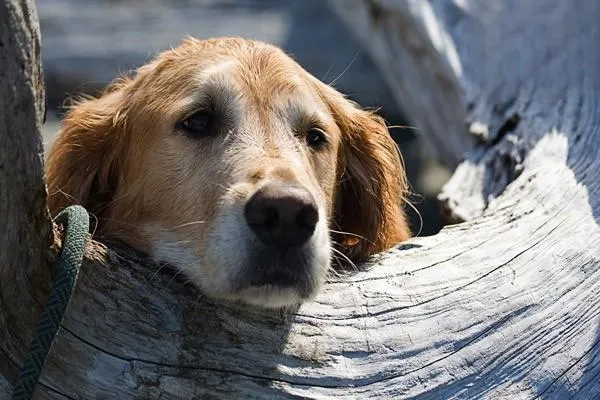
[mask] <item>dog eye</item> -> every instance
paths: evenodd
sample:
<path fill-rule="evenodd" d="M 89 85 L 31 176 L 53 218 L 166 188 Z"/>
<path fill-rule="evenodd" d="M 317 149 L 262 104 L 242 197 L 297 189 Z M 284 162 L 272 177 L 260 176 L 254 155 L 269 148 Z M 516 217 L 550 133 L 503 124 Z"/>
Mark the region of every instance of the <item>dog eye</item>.
<path fill-rule="evenodd" d="M 315 148 L 319 148 L 323 146 L 326 142 L 327 141 L 326 136 L 324 131 L 319 128 L 311 128 L 308 132 L 306 138 L 307 144 L 311 147 Z"/>
<path fill-rule="evenodd" d="M 198 137 L 205 136 L 209 134 L 212 126 L 212 117 L 210 113 L 205 111 L 198 111 L 178 123 L 178 128 L 183 130 L 188 136 L 193 137 Z"/>

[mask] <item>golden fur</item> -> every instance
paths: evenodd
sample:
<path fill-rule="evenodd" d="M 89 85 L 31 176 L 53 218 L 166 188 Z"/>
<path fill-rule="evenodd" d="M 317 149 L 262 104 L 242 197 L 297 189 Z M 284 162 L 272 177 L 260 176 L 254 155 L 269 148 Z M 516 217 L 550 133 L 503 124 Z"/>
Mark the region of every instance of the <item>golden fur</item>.
<path fill-rule="evenodd" d="M 191 280 L 210 296 L 243 301 L 269 307 L 277 307 L 299 302 L 314 295 L 330 267 L 333 247 L 354 262 L 359 262 L 408 238 L 410 234 L 403 210 L 406 188 L 405 175 L 399 153 L 382 119 L 374 113 L 362 110 L 335 90 L 314 78 L 280 50 L 264 43 L 236 38 L 223 38 L 211 40 L 186 39 L 179 47 L 164 52 L 148 64 L 138 69 L 135 77 L 117 79 L 97 98 L 87 98 L 75 103 L 65 118 L 63 128 L 49 153 L 46 168 L 50 210 L 55 214 L 68 205 L 81 204 L 98 218 L 98 233 L 117 238 L 183 270 Z M 292 288 L 281 288 L 276 285 L 245 286 L 236 281 L 245 277 L 243 269 L 251 268 L 246 261 L 258 245 L 244 222 L 242 209 L 250 196 L 266 182 L 289 182 L 307 189 L 314 197 L 320 216 L 314 235 L 302 249 L 310 284 L 302 294 Z M 208 108 L 217 115 L 217 132 L 206 138 L 190 138 L 176 130 L 177 123 L 199 108 Z M 319 150 L 308 149 L 302 135 L 316 123 L 327 134 L 327 144 Z"/>

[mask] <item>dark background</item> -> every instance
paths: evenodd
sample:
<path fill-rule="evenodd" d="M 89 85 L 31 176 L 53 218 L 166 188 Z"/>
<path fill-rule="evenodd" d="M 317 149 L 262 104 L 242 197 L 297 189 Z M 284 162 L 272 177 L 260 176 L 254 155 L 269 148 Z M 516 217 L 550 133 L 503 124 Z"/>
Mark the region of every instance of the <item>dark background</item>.
<path fill-rule="evenodd" d="M 401 113 L 393 97 L 367 53 L 330 11 L 324 0 L 98 0 L 45 0 L 37 2 L 42 34 L 42 49 L 49 110 L 44 135 L 45 144 L 50 144 L 56 131 L 65 100 L 74 93 L 95 93 L 120 73 L 141 65 L 159 51 L 176 45 L 187 35 L 203 38 L 219 36 L 240 36 L 262 40 L 281 47 L 311 73 L 327 83 L 335 81 L 335 87 L 365 107 L 377 107 L 390 125 L 410 125 L 409 119 Z M 390 130 L 402 150 L 413 192 L 412 202 L 423 217 L 423 229 L 416 211 L 408 210 L 415 234 L 428 235 L 436 233 L 441 227 L 435 197 L 450 174 L 424 153 L 419 138 L 419 130 L 396 128 Z"/>

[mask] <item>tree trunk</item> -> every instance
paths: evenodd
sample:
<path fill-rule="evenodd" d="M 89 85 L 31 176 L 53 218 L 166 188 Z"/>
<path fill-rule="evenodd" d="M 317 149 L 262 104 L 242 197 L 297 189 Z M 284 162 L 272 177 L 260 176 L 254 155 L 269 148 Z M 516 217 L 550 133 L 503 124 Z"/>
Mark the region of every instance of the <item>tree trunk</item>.
<path fill-rule="evenodd" d="M 36 393 L 38 399 L 341 398 L 501 398 L 588 399 L 600 396 L 600 209 L 598 139 L 600 132 L 600 47 L 600 3 L 582 0 L 566 2 L 551 0 L 490 2 L 482 0 L 426 1 L 329 0 L 339 14 L 372 52 L 405 110 L 449 164 L 458 161 L 465 150 L 472 148 L 441 195 L 451 217 L 470 221 L 448 227 L 434 237 L 416 238 L 375 258 L 360 272 L 328 284 L 316 300 L 292 312 L 280 313 L 212 303 L 198 298 L 199 292 L 137 254 L 113 244 L 108 249 L 98 243 L 92 243 L 70 306 Z M 0 387 L 0 397 L 13 386 L 15 365 L 9 364 Z"/>
<path fill-rule="evenodd" d="M 51 257 L 52 227 L 46 204 L 46 191 L 43 178 L 42 143 L 40 134 L 44 112 L 44 91 L 40 60 L 40 39 L 38 22 L 33 1 L 22 1 L 13 0 L 0 2 L 0 398 L 7 398 L 18 372 L 23 356 L 41 312 L 40 304 L 46 299 L 54 271 L 48 261 Z"/>

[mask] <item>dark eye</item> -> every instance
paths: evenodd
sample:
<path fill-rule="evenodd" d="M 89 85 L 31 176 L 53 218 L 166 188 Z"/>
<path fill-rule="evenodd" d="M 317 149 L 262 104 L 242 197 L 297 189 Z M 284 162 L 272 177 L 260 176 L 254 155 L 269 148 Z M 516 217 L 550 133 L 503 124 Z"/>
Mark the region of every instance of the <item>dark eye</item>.
<path fill-rule="evenodd" d="M 213 119 L 211 113 L 204 111 L 199 111 L 183 119 L 177 124 L 177 128 L 183 130 L 188 136 L 193 137 L 200 137 L 209 135 L 211 131 Z"/>
<path fill-rule="evenodd" d="M 326 142 L 327 141 L 326 136 L 324 131 L 319 128 L 311 128 L 308 132 L 306 138 L 307 144 L 311 147 L 315 148 L 319 148 L 323 146 Z"/>

